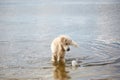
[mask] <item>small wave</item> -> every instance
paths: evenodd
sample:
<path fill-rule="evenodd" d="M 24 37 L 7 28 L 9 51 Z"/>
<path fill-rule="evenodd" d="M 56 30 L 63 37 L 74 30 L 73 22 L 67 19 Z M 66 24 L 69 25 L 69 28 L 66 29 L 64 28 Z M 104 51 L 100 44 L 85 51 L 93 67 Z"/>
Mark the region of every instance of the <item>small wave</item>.
<path fill-rule="evenodd" d="M 111 59 L 101 60 L 101 61 L 92 61 L 92 60 L 88 60 L 88 59 L 91 59 L 88 56 L 83 58 L 71 58 L 66 61 L 67 66 L 71 66 L 71 62 L 72 60 L 77 60 L 78 64 L 79 64 L 79 66 L 82 66 L 82 67 L 88 67 L 88 66 L 102 66 L 102 65 L 107 65 L 107 64 L 114 64 L 114 63 L 117 63 L 120 62 L 120 57 L 117 58 L 117 57 L 111 58 Z M 87 60 L 87 61 L 86 60 Z"/>
<path fill-rule="evenodd" d="M 108 61 L 104 61 L 94 62 L 84 63 L 83 62 L 81 66 L 87 67 L 88 66 L 100 66 L 104 65 L 111 64 L 115 62 L 114 60 L 106 60 Z"/>
<path fill-rule="evenodd" d="M 92 62 L 83 62 L 81 65 L 85 67 L 88 66 L 100 66 L 104 65 L 117 63 L 120 62 L 120 57 L 113 57 L 113 58 L 100 61 Z"/>

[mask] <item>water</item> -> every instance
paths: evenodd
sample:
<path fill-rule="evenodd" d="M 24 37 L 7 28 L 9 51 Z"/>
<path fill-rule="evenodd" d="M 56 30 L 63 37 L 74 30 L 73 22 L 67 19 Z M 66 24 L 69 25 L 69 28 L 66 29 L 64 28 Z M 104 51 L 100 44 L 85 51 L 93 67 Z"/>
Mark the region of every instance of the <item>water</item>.
<path fill-rule="evenodd" d="M 59 78 L 57 74 L 60 70 L 64 73 L 60 73 L 65 80 L 119 80 L 120 78 L 120 36 L 119 32 L 120 28 L 120 21 L 119 23 L 120 17 L 120 1 L 116 0 L 105 0 L 107 1 L 101 0 L 100 1 L 94 0 L 86 0 L 82 1 L 76 0 L 78 1 L 70 0 L 71 1 L 65 0 L 58 1 L 46 0 L 25 0 L 27 1 L 22 0 L 18 1 L 19 0 L 1 0 L 0 3 L 0 80 L 53 80 Z M 79 44 L 79 48 L 71 47 L 71 51 L 66 54 L 66 66 L 62 65 L 58 65 L 55 69 L 50 60 L 51 58 L 51 54 L 50 45 L 52 40 L 60 34 L 64 34 L 68 35 Z M 78 60 L 80 67 L 76 68 L 71 68 L 71 61 L 75 59 Z"/>

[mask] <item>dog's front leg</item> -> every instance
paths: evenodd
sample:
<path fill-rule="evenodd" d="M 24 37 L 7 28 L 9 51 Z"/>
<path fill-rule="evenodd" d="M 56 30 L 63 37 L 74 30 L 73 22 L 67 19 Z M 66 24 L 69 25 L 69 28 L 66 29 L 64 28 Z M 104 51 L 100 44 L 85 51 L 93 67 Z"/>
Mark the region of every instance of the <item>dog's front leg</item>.
<path fill-rule="evenodd" d="M 57 58 L 57 62 L 60 62 L 60 55 L 58 55 Z"/>
<path fill-rule="evenodd" d="M 61 60 L 64 64 L 65 62 L 65 58 L 63 57 L 61 57 Z"/>

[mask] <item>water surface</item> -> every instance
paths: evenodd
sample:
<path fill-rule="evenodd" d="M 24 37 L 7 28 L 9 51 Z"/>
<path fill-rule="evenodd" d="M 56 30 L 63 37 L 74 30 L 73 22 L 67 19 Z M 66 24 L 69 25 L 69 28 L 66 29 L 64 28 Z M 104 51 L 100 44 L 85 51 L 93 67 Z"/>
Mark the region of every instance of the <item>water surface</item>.
<path fill-rule="evenodd" d="M 120 36 L 119 32 L 120 28 L 120 1 L 116 0 L 99 0 L 101 1 L 93 0 L 86 0 L 82 1 L 76 0 L 77 1 L 72 0 L 68 1 L 68 0 L 55 1 L 49 0 L 25 0 L 27 1 L 22 0 L 18 1 L 19 0 L 1 0 L 0 3 L 0 80 L 52 80 L 56 79 L 55 74 L 58 74 L 55 72 L 57 69 L 58 72 L 62 70 L 67 77 L 66 80 L 119 80 L 120 78 Z M 52 40 L 60 34 L 64 34 L 68 35 L 79 44 L 79 48 L 71 47 L 71 51 L 66 54 L 66 62 L 65 66 L 58 65 L 58 67 L 54 69 L 54 67 L 51 63 L 50 58 L 51 60 L 51 56 L 50 45 Z M 80 67 L 75 69 L 71 67 L 71 61 L 75 59 L 78 60 Z"/>

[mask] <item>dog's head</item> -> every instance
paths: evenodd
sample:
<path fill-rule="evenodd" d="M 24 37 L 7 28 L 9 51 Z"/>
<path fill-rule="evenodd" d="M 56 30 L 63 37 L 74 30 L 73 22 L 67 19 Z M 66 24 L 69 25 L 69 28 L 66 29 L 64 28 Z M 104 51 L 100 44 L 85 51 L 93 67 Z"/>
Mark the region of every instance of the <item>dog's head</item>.
<path fill-rule="evenodd" d="M 71 45 L 77 47 L 78 47 L 77 43 L 74 41 L 69 37 L 65 35 L 61 35 L 60 37 L 60 41 L 61 45 L 65 51 L 70 51 L 70 47 L 69 46 Z"/>

